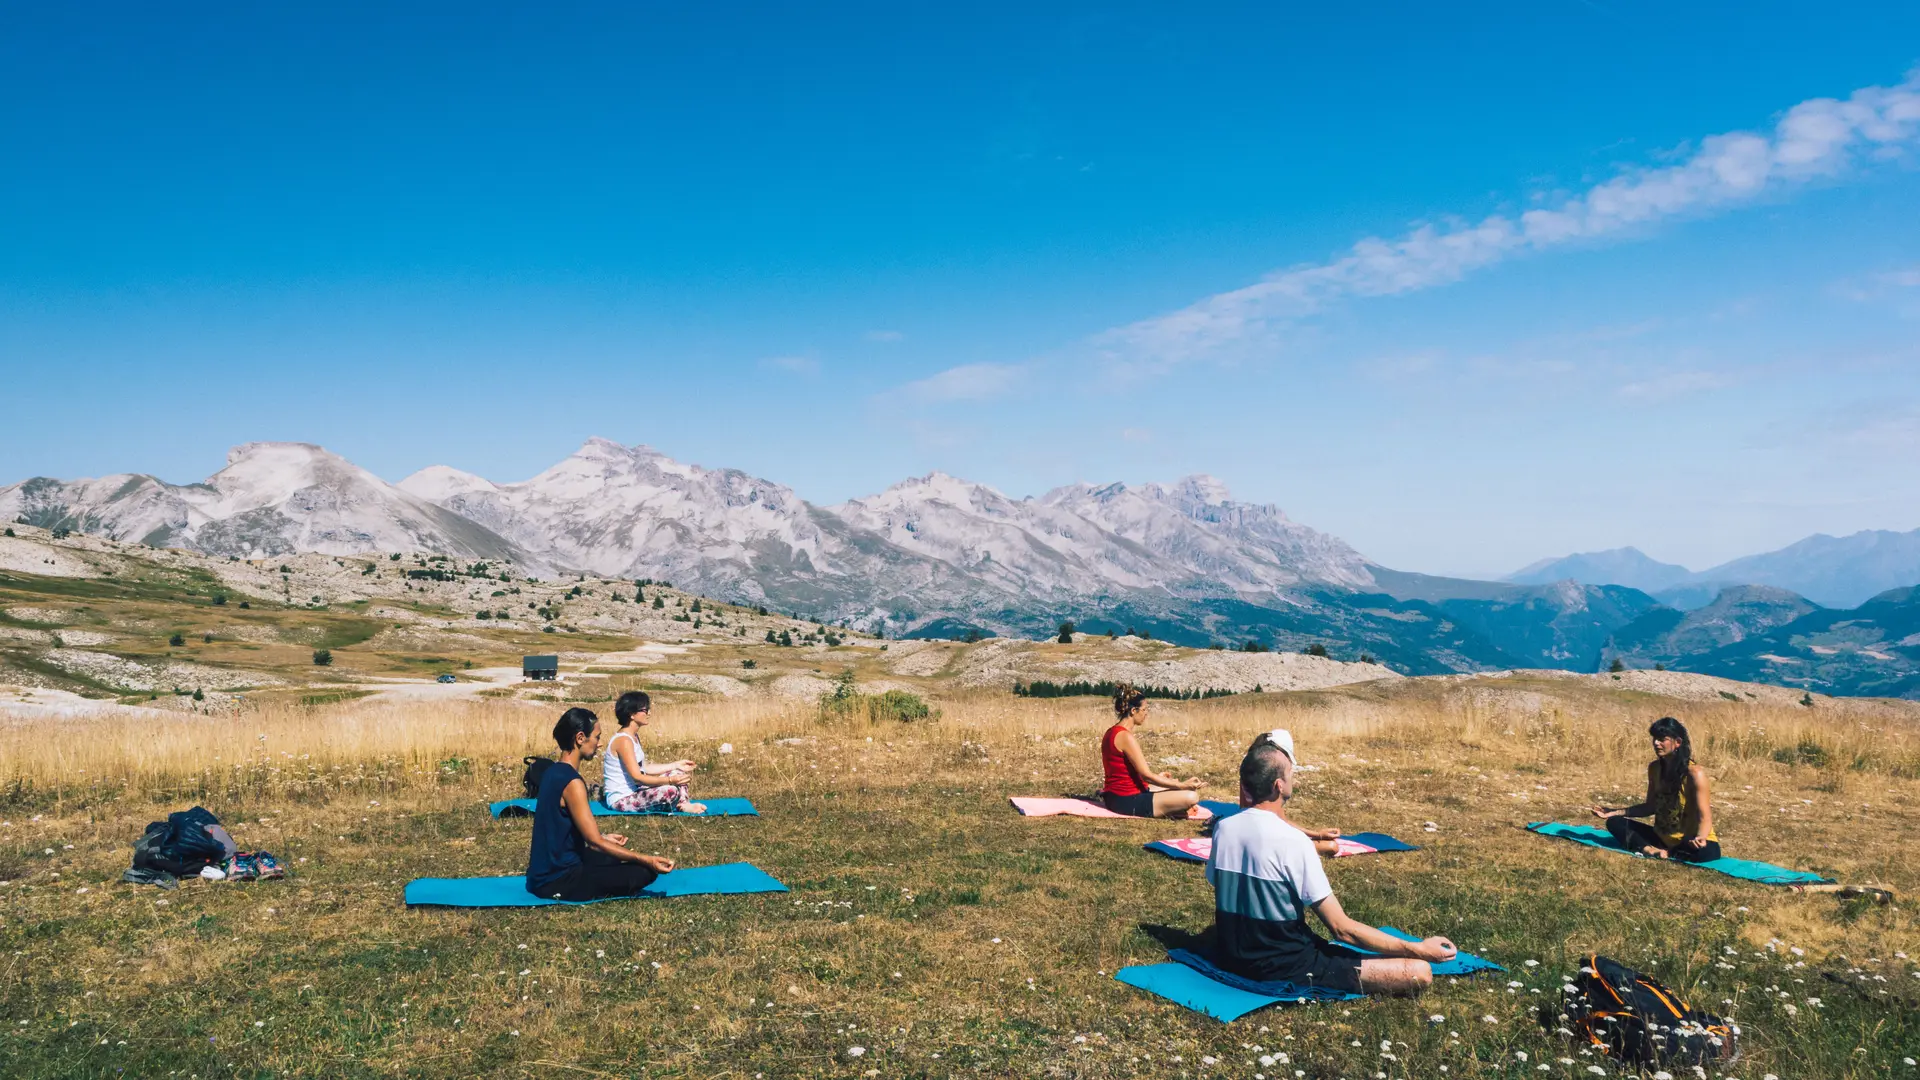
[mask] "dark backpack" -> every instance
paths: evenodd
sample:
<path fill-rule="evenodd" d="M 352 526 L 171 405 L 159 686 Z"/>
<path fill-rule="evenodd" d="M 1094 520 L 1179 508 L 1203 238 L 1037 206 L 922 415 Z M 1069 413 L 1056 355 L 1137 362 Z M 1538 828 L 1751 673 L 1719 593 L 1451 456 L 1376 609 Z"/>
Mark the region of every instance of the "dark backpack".
<path fill-rule="evenodd" d="M 221 826 L 216 816 L 202 807 L 196 806 L 189 810 L 170 814 L 167 820 L 151 823 L 136 843 L 133 864 L 136 868 L 162 871 L 179 876 L 196 876 L 205 865 L 221 863 L 230 853 L 219 837 L 208 828 Z"/>
<path fill-rule="evenodd" d="M 542 780 L 547 770 L 557 763 L 553 759 L 535 756 L 528 756 L 523 759 L 526 767 L 523 777 L 523 786 L 527 798 L 537 798 Z"/>
<path fill-rule="evenodd" d="M 1732 1062 L 1738 1055 L 1737 1028 L 1718 1017 L 1695 1010 L 1670 989 L 1655 980 L 1606 957 L 1591 955 L 1569 986 L 1563 988 L 1561 1009 L 1575 1034 L 1604 1055 L 1623 1064 L 1652 1067 L 1677 1064 L 1688 1066 Z"/>

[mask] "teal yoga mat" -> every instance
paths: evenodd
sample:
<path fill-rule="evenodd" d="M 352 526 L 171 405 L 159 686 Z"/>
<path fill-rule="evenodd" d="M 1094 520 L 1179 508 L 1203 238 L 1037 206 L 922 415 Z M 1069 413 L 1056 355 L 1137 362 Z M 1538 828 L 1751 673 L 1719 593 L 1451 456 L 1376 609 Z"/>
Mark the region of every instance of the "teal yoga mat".
<path fill-rule="evenodd" d="M 599 800 L 590 801 L 590 811 L 595 816 L 673 816 L 686 817 L 759 816 L 750 799 L 742 798 L 695 799 L 706 806 L 706 812 L 701 814 L 686 814 L 676 810 L 664 811 L 623 811 L 612 809 Z M 494 818 L 521 816 L 532 816 L 537 802 L 533 799 L 520 798 L 490 803 L 490 812 Z"/>
<path fill-rule="evenodd" d="M 1286 1001 L 1299 1002 L 1310 1000 L 1349 1000 L 1362 995 L 1303 997 L 1282 997 L 1253 992 L 1218 981 L 1183 963 L 1165 962 L 1160 964 L 1131 966 L 1120 969 L 1114 977 L 1119 981 L 1162 997 L 1174 1003 L 1225 1022 L 1230 1022 L 1248 1013 Z"/>
<path fill-rule="evenodd" d="M 1117 980 L 1228 1023 L 1247 1013 L 1276 1004 L 1359 1000 L 1363 995 L 1287 983 L 1262 983 L 1244 979 L 1218 969 L 1206 957 L 1184 950 L 1174 950 L 1171 962 L 1127 967 L 1116 973 Z M 1432 965 L 1435 976 L 1464 977 L 1483 971 L 1505 970 L 1498 964 L 1469 953 L 1459 952 L 1452 961 Z M 1408 941 L 1419 940 L 1395 928 L 1381 927 L 1383 933 Z M 1368 950 L 1337 945 L 1360 956 L 1375 955 Z"/>
<path fill-rule="evenodd" d="M 538 897 L 526 891 L 524 876 L 414 879 L 405 886 L 404 899 L 408 907 L 431 906 L 470 908 L 533 907 L 602 902 L 612 900 L 675 897 L 679 896 L 786 892 L 788 887 L 754 865 L 743 862 L 681 869 L 662 875 L 635 897 L 611 897 L 590 901 L 562 901 Z"/>
<path fill-rule="evenodd" d="M 1744 880 L 1779 886 L 1832 883 L 1832 879 L 1810 872 L 1789 869 L 1763 862 L 1725 857 L 1709 862 L 1693 863 L 1676 860 L 1665 860 L 1680 866 L 1689 866 L 1713 871 Z M 1526 829 L 1543 835 L 1641 858 L 1651 858 L 1621 847 L 1603 828 L 1547 822 L 1536 822 L 1527 824 Z"/>

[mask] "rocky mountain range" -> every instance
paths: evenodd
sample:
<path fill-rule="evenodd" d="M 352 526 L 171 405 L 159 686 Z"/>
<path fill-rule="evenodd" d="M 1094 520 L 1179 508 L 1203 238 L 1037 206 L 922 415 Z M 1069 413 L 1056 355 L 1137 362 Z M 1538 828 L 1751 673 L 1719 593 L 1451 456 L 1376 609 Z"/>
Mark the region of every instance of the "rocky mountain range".
<path fill-rule="evenodd" d="M 1687 613 L 1651 594 L 1692 584 L 1632 549 L 1534 565 L 1508 582 L 1469 581 L 1398 571 L 1378 565 L 1337 538 L 1290 520 L 1275 506 L 1236 502 L 1217 480 L 1197 475 L 1169 484 L 1076 484 L 1024 499 L 939 473 L 904 481 L 878 494 L 832 506 L 811 505 L 785 486 L 737 471 L 683 464 L 647 447 L 590 438 L 576 453 L 529 480 L 501 484 L 442 465 L 423 469 L 395 486 L 312 444 L 254 443 L 234 449 L 227 467 L 202 483 L 179 486 L 137 473 L 73 482 L 37 477 L 0 489 L 0 518 L 248 559 L 308 550 L 337 555 L 417 550 L 503 562 L 532 577 L 571 571 L 668 581 L 703 594 L 901 636 L 1040 635 L 1069 618 L 1089 632 L 1139 632 L 1186 644 L 1325 650 L 1347 660 L 1370 656 L 1410 675 L 1532 666 L 1592 671 L 1614 658 L 1685 668 L 1693 657 L 1725 653 L 1827 609 L 1762 590 L 1729 594 Z M 1586 579 L 1637 575 L 1642 586 Z"/>
<path fill-rule="evenodd" d="M 105 536 L 117 540 L 245 558 L 265 558 L 301 552 L 348 554 L 376 551 L 427 551 L 463 557 L 513 562 L 533 573 L 551 572 L 550 564 L 467 519 L 407 493 L 342 458 L 306 444 L 258 442 L 232 448 L 226 467 L 198 484 L 173 485 L 146 474 L 118 474 L 95 479 L 67 481 L 38 477 L 0 488 L 0 519 Z"/>

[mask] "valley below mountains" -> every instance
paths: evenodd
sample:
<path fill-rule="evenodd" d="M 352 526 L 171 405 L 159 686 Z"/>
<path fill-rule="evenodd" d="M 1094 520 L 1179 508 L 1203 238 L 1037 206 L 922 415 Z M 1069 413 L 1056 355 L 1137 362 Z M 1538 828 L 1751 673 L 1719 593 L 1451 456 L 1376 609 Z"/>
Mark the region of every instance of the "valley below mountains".
<path fill-rule="evenodd" d="M 1168 484 L 1075 484 L 1023 499 L 940 473 L 906 480 L 876 495 L 830 506 L 811 504 L 783 485 L 735 470 L 686 465 L 652 449 L 594 438 L 555 466 L 527 480 L 504 484 L 438 465 L 393 484 L 309 443 L 252 443 L 233 449 L 226 468 L 198 484 L 174 485 L 137 472 L 81 481 L 36 477 L 0 488 L 0 520 L 230 558 L 423 552 L 494 562 L 532 579 L 587 572 L 601 578 L 663 580 L 700 594 L 892 637 L 1049 636 L 1068 619 L 1086 634 L 1131 633 L 1185 645 L 1319 652 L 1347 661 L 1370 659 L 1409 675 L 1533 668 L 1594 672 L 1613 665 L 1695 671 L 1832 693 L 1920 697 L 1920 606 L 1911 587 L 1893 589 L 1843 611 L 1764 582 L 1724 582 L 1700 603 L 1664 602 L 1647 588 L 1572 580 L 1466 581 L 1378 566 L 1340 539 L 1290 520 L 1277 506 L 1239 502 L 1214 478 L 1196 475 Z"/>

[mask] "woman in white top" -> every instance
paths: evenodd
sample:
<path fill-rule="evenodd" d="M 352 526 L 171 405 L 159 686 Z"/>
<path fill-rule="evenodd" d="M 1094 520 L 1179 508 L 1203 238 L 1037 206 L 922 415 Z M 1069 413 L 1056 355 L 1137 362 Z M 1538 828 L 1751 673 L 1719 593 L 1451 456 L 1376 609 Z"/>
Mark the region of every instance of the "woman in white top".
<path fill-rule="evenodd" d="M 686 781 L 696 766 L 691 760 L 680 760 L 649 770 L 637 736 L 638 729 L 646 725 L 650 711 L 650 696 L 640 691 L 627 691 L 616 700 L 615 712 L 619 727 L 607 744 L 603 772 L 603 800 L 610 808 L 622 811 L 677 811 L 690 814 L 704 813 L 705 805 L 691 801 Z"/>

